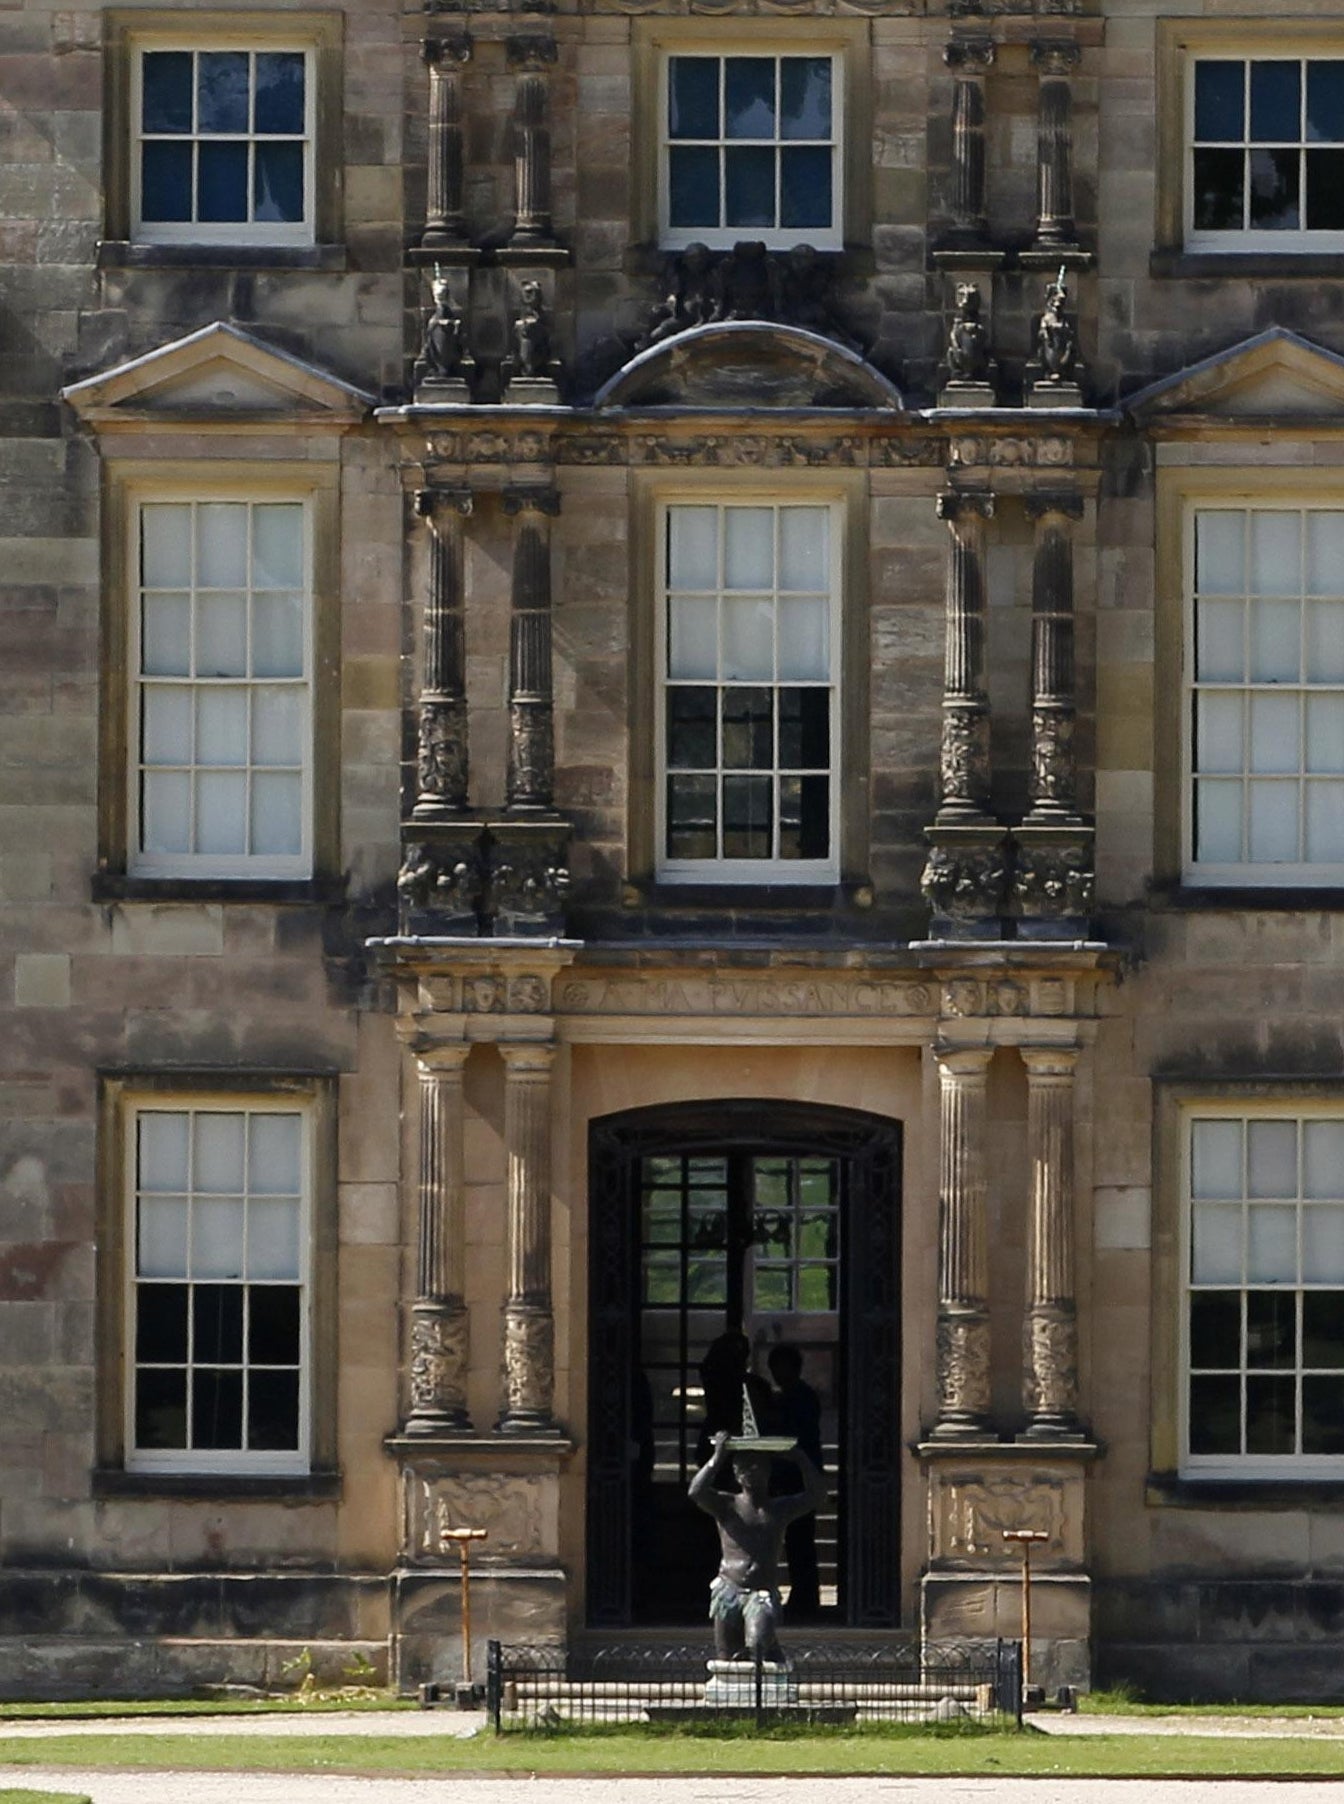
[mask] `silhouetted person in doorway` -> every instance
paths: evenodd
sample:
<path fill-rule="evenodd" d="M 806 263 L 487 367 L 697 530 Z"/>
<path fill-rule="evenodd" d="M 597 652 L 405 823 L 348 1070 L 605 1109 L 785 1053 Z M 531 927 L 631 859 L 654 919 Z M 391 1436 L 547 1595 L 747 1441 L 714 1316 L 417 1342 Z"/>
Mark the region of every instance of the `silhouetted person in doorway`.
<path fill-rule="evenodd" d="M 771 1349 L 766 1359 L 777 1390 L 773 1411 L 782 1431 L 795 1438 L 799 1448 L 818 1471 L 822 1470 L 821 1406 L 817 1391 L 802 1378 L 803 1356 L 796 1346 L 782 1342 Z M 804 1621 L 814 1618 L 820 1610 L 819 1570 L 816 1537 L 816 1511 L 792 1518 L 784 1535 L 790 1587 L 785 1616 L 788 1621 Z"/>
<path fill-rule="evenodd" d="M 721 1431 L 734 1436 L 741 1432 L 744 1385 L 759 1426 L 763 1432 L 773 1411 L 774 1397 L 767 1382 L 749 1369 L 751 1352 L 749 1340 L 741 1330 L 730 1328 L 716 1338 L 707 1349 L 699 1369 L 704 1395 L 705 1418 L 697 1440 L 697 1463 L 702 1466 L 709 1457 L 714 1436 Z"/>

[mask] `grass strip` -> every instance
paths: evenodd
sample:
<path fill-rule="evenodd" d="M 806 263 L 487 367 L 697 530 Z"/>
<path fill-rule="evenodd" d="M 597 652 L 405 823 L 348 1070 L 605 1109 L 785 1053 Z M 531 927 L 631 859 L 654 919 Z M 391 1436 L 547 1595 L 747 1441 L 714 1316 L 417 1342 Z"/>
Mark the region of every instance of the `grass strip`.
<path fill-rule="evenodd" d="M 0 1804 L 93 1804 L 86 1794 L 63 1793 L 23 1789 L 0 1789 Z"/>
<path fill-rule="evenodd" d="M 394 1693 L 364 1689 L 297 1692 L 271 1696 L 240 1697 L 236 1695 L 149 1700 L 86 1699 L 51 1702 L 0 1702 L 0 1725 L 5 1720 L 93 1720 L 104 1718 L 217 1716 L 270 1714 L 307 1715 L 333 1712 L 417 1709 L 417 1701 Z"/>
<path fill-rule="evenodd" d="M 1239 1719 L 1305 1720 L 1344 1717 L 1344 1704 L 1236 1703 L 1168 1703 L 1150 1701 L 1123 1687 L 1111 1691 L 1098 1691 L 1082 1695 L 1078 1700 L 1080 1713 L 1114 1716 L 1178 1719 L 1182 1717 Z"/>
<path fill-rule="evenodd" d="M 229 1737 L 226 1732 L 187 1737 L 71 1735 L 31 1740 L 0 1739 L 0 1767 L 13 1768 L 339 1773 L 388 1777 L 451 1774 L 742 1774 L 1180 1778 L 1202 1776 L 1308 1778 L 1344 1776 L 1344 1744 L 1322 1738 L 1145 1737 L 1132 1735 L 1069 1737 L 1030 1732 L 839 1732 L 803 1736 L 657 1736 L 635 1733 L 476 1736 L 469 1739 L 333 1735 Z"/>

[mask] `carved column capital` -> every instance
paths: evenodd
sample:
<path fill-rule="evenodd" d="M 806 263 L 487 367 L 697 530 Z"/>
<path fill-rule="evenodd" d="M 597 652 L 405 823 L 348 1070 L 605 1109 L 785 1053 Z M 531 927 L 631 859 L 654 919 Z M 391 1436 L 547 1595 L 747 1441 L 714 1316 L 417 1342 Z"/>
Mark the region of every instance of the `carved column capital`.
<path fill-rule="evenodd" d="M 428 486 L 414 490 L 413 507 L 416 517 L 423 519 L 432 527 L 445 520 L 470 517 L 473 511 L 474 499 L 472 490 L 466 485 L 451 486 Z"/>
<path fill-rule="evenodd" d="M 1061 78 L 1069 76 L 1078 65 L 1081 54 L 1078 44 L 1072 40 L 1060 39 L 1039 39 L 1032 42 L 1030 49 L 1031 62 L 1041 76 Z"/>
<path fill-rule="evenodd" d="M 994 1048 L 987 1046 L 962 1047 L 938 1044 L 932 1048 L 941 1074 L 947 1074 L 947 1079 L 967 1087 L 985 1083 Z"/>
<path fill-rule="evenodd" d="M 945 45 L 943 55 L 945 64 L 958 75 L 970 78 L 981 77 L 986 74 L 995 61 L 996 47 L 991 38 L 978 36 L 958 37 L 953 38 Z"/>
<path fill-rule="evenodd" d="M 472 1043 L 465 1041 L 442 1042 L 418 1036 L 410 1044 L 421 1077 L 434 1077 L 461 1080 L 467 1060 L 472 1050 Z"/>
<path fill-rule="evenodd" d="M 550 517 L 558 516 L 561 510 L 561 498 L 558 488 L 551 485 L 525 484 L 506 486 L 500 493 L 505 516 L 514 517 L 527 512 L 535 512 Z"/>
<path fill-rule="evenodd" d="M 431 71 L 464 67 L 471 60 L 474 49 L 473 41 L 468 31 L 464 29 L 460 32 L 443 34 L 425 38 L 421 42 L 421 59 Z"/>
<path fill-rule="evenodd" d="M 995 512 L 995 496 L 990 490 L 970 490 L 957 489 L 940 491 L 936 499 L 937 516 L 951 526 L 963 523 L 991 520 Z"/>
<path fill-rule="evenodd" d="M 1029 1075 L 1029 1080 L 1042 1088 L 1054 1086 L 1067 1087 L 1072 1085 L 1079 1055 L 1079 1048 L 1071 1046 L 1022 1046 L 1018 1050 Z"/>
<path fill-rule="evenodd" d="M 501 1040 L 498 1044 L 498 1050 L 504 1063 L 508 1079 L 523 1084 L 530 1082 L 541 1084 L 547 1081 L 553 1068 L 556 1050 L 554 1042 L 544 1041 L 510 1042 Z"/>
<path fill-rule="evenodd" d="M 555 64 L 557 60 L 558 48 L 556 38 L 548 32 L 530 32 L 510 35 L 506 40 L 506 53 L 508 66 L 515 71 L 541 71 Z"/>
<path fill-rule="evenodd" d="M 1044 521 L 1055 518 L 1061 521 L 1082 519 L 1085 511 L 1085 502 L 1082 493 L 1075 489 L 1035 489 L 1027 492 L 1024 497 L 1024 506 L 1027 518 L 1033 522 Z"/>

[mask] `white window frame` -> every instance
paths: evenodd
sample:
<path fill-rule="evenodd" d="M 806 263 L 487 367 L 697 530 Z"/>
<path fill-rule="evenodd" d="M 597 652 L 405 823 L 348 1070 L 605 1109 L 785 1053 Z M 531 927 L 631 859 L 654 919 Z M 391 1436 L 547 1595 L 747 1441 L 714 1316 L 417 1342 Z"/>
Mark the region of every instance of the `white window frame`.
<path fill-rule="evenodd" d="M 316 243 L 316 46 L 303 38 L 200 37 L 168 34 L 136 35 L 132 45 L 130 84 L 130 216 L 134 241 L 145 244 L 174 245 L 227 245 L 269 247 L 307 247 Z M 142 219 L 143 107 L 143 59 L 146 53 L 165 52 L 189 53 L 225 51 L 303 54 L 305 61 L 303 160 L 303 217 L 301 221 L 147 222 Z M 218 135 L 190 133 L 170 135 L 191 142 L 208 141 Z M 236 136 L 249 145 L 268 140 L 250 132 Z M 218 134 L 231 141 L 235 134 Z M 193 208 L 196 198 L 193 180 Z"/>
<path fill-rule="evenodd" d="M 841 654 L 844 514 L 842 501 L 832 493 L 807 492 L 784 496 L 778 490 L 734 491 L 727 495 L 698 488 L 661 493 L 657 506 L 655 770 L 656 880 L 670 884 L 719 884 L 741 886 L 797 886 L 835 884 L 840 873 Z M 828 617 L 829 680 L 830 850 L 826 860 L 771 858 L 673 859 L 667 853 L 667 755 L 668 629 L 667 548 L 670 511 L 678 506 L 717 507 L 721 512 L 736 507 L 768 506 L 777 510 L 793 506 L 826 508 L 830 516 L 830 605 Z M 823 685 L 772 681 L 769 685 L 746 684 L 743 686 L 819 687 Z M 774 780 L 780 775 L 776 742 Z M 721 687 L 722 679 L 717 676 L 705 686 Z M 775 809 L 774 832 L 778 832 L 778 813 Z"/>
<path fill-rule="evenodd" d="M 269 881 L 304 880 L 311 876 L 313 867 L 315 751 L 315 617 L 313 521 L 313 492 L 303 490 L 157 485 L 135 490 L 129 498 L 127 544 L 128 643 L 127 770 L 128 872 L 135 877 L 223 878 Z M 302 747 L 304 764 L 301 781 L 301 844 L 297 854 L 207 853 L 147 853 L 142 849 L 141 804 L 142 637 L 141 518 L 145 507 L 161 503 L 206 505 L 217 503 L 298 505 L 303 509 L 304 600 L 303 647 L 306 703 Z M 250 678 L 219 680 L 236 688 L 265 680 Z M 193 688 L 208 680 L 192 675 L 175 680 Z"/>
<path fill-rule="evenodd" d="M 1338 1480 L 1344 1473 L 1344 1455 L 1191 1454 L 1190 1449 L 1190 1297 L 1193 1290 L 1191 1260 L 1192 1228 L 1192 1123 L 1197 1120 L 1230 1119 L 1245 1123 L 1260 1120 L 1289 1119 L 1297 1121 L 1344 1118 L 1344 1105 L 1299 1097 L 1275 1101 L 1236 1099 L 1189 1100 L 1180 1105 L 1180 1139 L 1179 1326 L 1179 1380 L 1178 1425 L 1181 1476 L 1197 1479 L 1280 1480 Z M 1302 1294 L 1306 1285 L 1257 1286 L 1244 1283 L 1209 1286 L 1222 1290 L 1275 1289 L 1294 1296 Z M 1301 1347 L 1293 1375 L 1301 1377 Z"/>
<path fill-rule="evenodd" d="M 1196 740 L 1196 694 L 1200 687 L 1196 666 L 1196 517 L 1208 512 L 1344 512 L 1344 491 L 1337 496 L 1288 492 L 1258 491 L 1253 494 L 1189 495 L 1184 502 L 1182 537 L 1183 622 L 1182 687 L 1182 863 L 1184 883 L 1212 887 L 1337 887 L 1344 883 L 1344 862 L 1218 863 L 1197 861 L 1195 840 Z M 1296 684 L 1255 684 L 1248 680 L 1232 687 L 1249 693 L 1280 688 L 1303 695 L 1344 693 L 1344 684 L 1309 686 L 1304 681 Z"/>
<path fill-rule="evenodd" d="M 769 250 L 787 250 L 806 243 L 818 250 L 841 250 L 844 246 L 844 205 L 845 55 L 833 42 L 815 47 L 802 40 L 765 38 L 729 41 L 696 39 L 668 44 L 660 49 L 658 63 L 658 241 L 664 249 L 677 250 L 699 243 L 721 251 L 743 241 L 762 242 Z M 832 66 L 831 167 L 832 222 L 829 228 L 725 226 L 673 228 L 670 224 L 670 175 L 669 64 L 676 57 L 712 57 L 720 61 L 741 56 L 784 58 L 829 58 Z M 730 142 L 748 145 L 766 140 L 719 140 L 719 145 Z M 777 139 L 771 141 L 776 149 L 791 142 Z"/>
<path fill-rule="evenodd" d="M 1196 64 L 1208 61 L 1270 61 L 1294 62 L 1304 67 L 1314 61 L 1344 60 L 1344 36 L 1332 50 L 1324 47 L 1294 51 L 1262 41 L 1213 42 L 1190 47 L 1185 58 L 1182 140 L 1183 174 L 1183 243 L 1189 253 L 1274 253 L 1291 255 L 1344 251 L 1344 230 L 1269 231 L 1247 227 L 1213 231 L 1194 228 L 1195 183 L 1194 178 Z M 1240 147 L 1244 153 L 1250 144 L 1248 110 Z M 1215 148 L 1237 148 L 1230 143 Z M 1305 187 L 1300 202 L 1305 207 Z M 1344 142 L 1336 147 L 1344 153 Z"/>
<path fill-rule="evenodd" d="M 307 1474 L 311 1470 L 313 1422 L 313 1238 L 314 1110 L 311 1098 L 207 1091 L 160 1092 L 128 1095 L 123 1116 L 124 1221 L 123 1300 L 124 1391 L 123 1402 L 125 1466 L 128 1471 L 167 1474 L 228 1474 L 293 1476 Z M 135 1397 L 138 1365 L 136 1340 L 138 1260 L 138 1123 L 145 1114 L 193 1112 L 300 1115 L 299 1284 L 301 1288 L 298 1449 L 294 1450 L 199 1449 L 139 1449 L 136 1443 Z"/>

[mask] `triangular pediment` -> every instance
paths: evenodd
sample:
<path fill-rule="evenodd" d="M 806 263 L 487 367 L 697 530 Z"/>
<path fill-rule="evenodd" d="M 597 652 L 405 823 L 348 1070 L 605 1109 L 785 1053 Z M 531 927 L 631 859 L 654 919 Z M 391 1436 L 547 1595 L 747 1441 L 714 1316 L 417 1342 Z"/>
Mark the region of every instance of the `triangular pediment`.
<path fill-rule="evenodd" d="M 338 431 L 363 419 L 374 404 L 374 397 L 305 361 L 263 343 L 229 322 L 218 322 L 63 389 L 63 397 L 81 417 L 105 430 L 121 424 L 141 426 L 152 424 L 324 425 Z"/>
<path fill-rule="evenodd" d="M 1344 425 L 1344 357 L 1283 328 L 1273 328 L 1204 359 L 1140 391 L 1129 399 L 1125 409 L 1152 430 L 1185 425 L 1285 425 L 1316 422 Z"/>
<path fill-rule="evenodd" d="M 782 408 L 902 409 L 902 397 L 887 377 L 854 352 L 831 339 L 801 328 L 766 322 L 732 321 L 686 329 L 637 354 L 604 385 L 595 398 L 597 408 L 672 406 L 737 411 Z"/>

